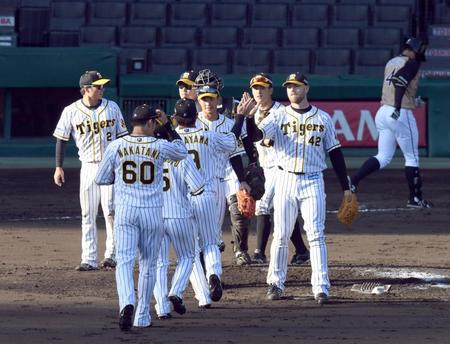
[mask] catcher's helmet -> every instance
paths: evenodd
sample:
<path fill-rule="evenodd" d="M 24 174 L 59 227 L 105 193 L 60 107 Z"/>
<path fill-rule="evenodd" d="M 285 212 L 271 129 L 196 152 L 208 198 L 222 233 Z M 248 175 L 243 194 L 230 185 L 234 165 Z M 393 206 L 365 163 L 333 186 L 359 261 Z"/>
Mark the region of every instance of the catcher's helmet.
<path fill-rule="evenodd" d="M 404 44 L 404 48 L 409 49 L 415 52 L 416 54 L 416 59 L 420 61 L 425 61 L 425 51 L 427 47 L 421 40 L 417 38 L 411 37 L 412 38 L 408 38 Z"/>
<path fill-rule="evenodd" d="M 195 87 L 210 86 L 215 88 L 219 91 L 224 87 L 223 82 L 221 78 L 215 73 L 213 72 L 209 69 L 204 69 L 199 71 L 198 75 L 195 80 Z"/>

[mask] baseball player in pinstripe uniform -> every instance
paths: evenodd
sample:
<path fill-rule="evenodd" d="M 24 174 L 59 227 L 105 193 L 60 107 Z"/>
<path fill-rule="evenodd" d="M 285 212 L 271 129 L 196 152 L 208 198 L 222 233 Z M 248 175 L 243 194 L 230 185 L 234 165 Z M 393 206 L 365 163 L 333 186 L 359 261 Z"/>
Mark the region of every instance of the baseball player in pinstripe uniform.
<path fill-rule="evenodd" d="M 327 253 L 324 231 L 326 204 L 325 200 L 326 196 L 322 172 L 326 167 L 325 152 L 329 152 L 330 158 L 346 197 L 351 196 L 350 186 L 347 175 L 345 161 L 336 136 L 334 126 L 330 116 L 316 107 L 309 104 L 307 97 L 309 89 L 309 83 L 306 77 L 299 72 L 289 75 L 284 85 L 291 104 L 284 109 L 280 109 L 264 119 L 258 124 L 258 128 L 249 128 L 249 132 L 255 132 L 254 139 L 270 139 L 274 141 L 274 148 L 277 152 L 278 170 L 275 181 L 274 210 L 274 233 L 271 249 L 271 256 L 267 280 L 269 287 L 267 295 L 268 300 L 279 300 L 282 296 L 287 273 L 288 241 L 291 234 L 300 209 L 310 248 L 312 273 L 311 280 L 313 295 L 319 304 L 327 303 L 330 285 L 328 276 Z M 253 121 L 248 120 L 246 125 L 251 126 Z"/>
<path fill-rule="evenodd" d="M 192 157 L 188 155 L 184 160 L 176 162 L 167 160 L 164 165 L 163 214 L 165 233 L 159 254 L 157 268 L 157 277 L 154 292 L 156 303 L 155 308 L 159 318 L 164 319 L 171 318 L 171 312 L 170 301 L 174 311 L 183 315 L 186 311 L 183 301 L 183 295 L 191 274 L 194 260 L 196 235 L 194 235 L 195 231 L 192 207 L 188 195 L 192 198 L 196 198 L 204 192 L 205 184 L 205 179 L 202 171 L 198 169 Z M 167 291 L 167 279 L 169 263 L 169 253 L 170 241 L 173 244 L 177 258 L 177 266 L 172 279 L 172 284 L 170 292 Z M 178 101 L 175 107 L 175 116 L 186 113 L 190 110 L 187 102 Z M 191 101 L 194 105 L 195 112 L 195 102 Z"/>
<path fill-rule="evenodd" d="M 127 134 L 127 129 L 120 110 L 116 103 L 103 98 L 104 87 L 110 80 L 102 77 L 97 71 L 87 71 L 80 78 L 79 84 L 81 89 L 82 98 L 64 108 L 61 116 L 53 135 L 57 138 L 56 149 L 56 167 L 54 175 L 54 183 L 61 187 L 65 182 L 63 163 L 65 144 L 71 136 L 74 138 L 82 165 L 80 173 L 80 198 L 82 218 L 82 245 L 81 264 L 75 268 L 79 271 L 89 271 L 97 268 L 97 233 L 96 220 L 99 203 L 101 204 L 106 224 L 106 249 L 101 266 L 111 268 L 115 267 L 113 226 L 113 193 L 112 186 L 99 186 L 94 183 L 94 178 L 107 146 L 114 140 Z"/>
<path fill-rule="evenodd" d="M 277 163 L 277 159 L 272 141 L 266 139 L 256 143 L 256 147 L 260 166 L 264 169 L 265 183 L 265 192 L 262 198 L 256 202 L 256 218 L 257 244 L 253 258 L 253 261 L 257 263 L 266 263 L 265 251 L 271 228 L 271 218 L 270 213 L 273 208 L 273 201 L 275 181 L 275 177 L 278 172 Z M 267 117 L 272 115 L 277 110 L 285 107 L 278 102 L 272 100 L 273 84 L 270 76 L 264 73 L 260 73 L 253 76 L 250 81 L 250 86 L 257 108 L 254 117 L 257 124 Z M 310 257 L 309 253 L 302 239 L 300 227 L 296 220 L 293 232 L 290 239 L 295 248 L 295 253 L 291 260 L 291 264 L 301 264 L 309 261 Z"/>
<path fill-rule="evenodd" d="M 218 162 L 217 155 L 228 155 L 236 149 L 237 142 L 243 123 L 243 117 L 237 118 L 233 125 L 228 133 L 220 133 L 212 131 L 204 131 L 196 125 L 197 113 L 194 100 L 182 99 L 177 102 L 175 118 L 179 125 L 177 130 L 194 160 L 198 169 L 202 171 L 206 178 L 205 193 L 196 197 L 191 197 L 198 238 L 198 245 L 191 280 L 200 307 L 209 307 L 212 301 L 219 301 L 222 295 L 222 289 L 220 279 L 222 272 L 221 256 L 218 245 L 220 238 L 217 217 L 217 193 L 220 182 L 217 177 Z M 206 276 L 200 263 L 199 254 L 200 249 L 203 253 L 205 264 Z M 210 86 L 207 90 L 205 87 L 202 91 L 209 91 L 207 97 L 214 97 L 216 90 Z M 204 97 L 204 93 L 200 92 L 199 96 Z"/>
<path fill-rule="evenodd" d="M 164 231 L 162 214 L 163 182 L 163 164 L 165 160 L 178 161 L 186 157 L 187 151 L 179 136 L 172 128 L 164 112 L 157 110 L 145 104 L 136 108 L 131 119 L 133 127 L 133 133 L 115 141 L 107 148 L 104 159 L 100 165 L 95 181 L 100 185 L 115 184 L 114 190 L 116 215 L 114 227 L 116 238 L 116 256 L 117 260 L 116 279 L 120 311 L 119 327 L 123 330 L 129 330 L 133 324 L 138 327 L 146 327 L 151 326 L 151 320 L 149 308 L 156 277 L 156 263 L 160 246 Z M 140 268 L 138 284 L 138 303 L 133 323 L 132 319 L 135 305 L 135 297 L 133 273 L 135 257 L 138 250 Z M 158 120 L 167 131 L 169 141 L 152 137 Z"/>

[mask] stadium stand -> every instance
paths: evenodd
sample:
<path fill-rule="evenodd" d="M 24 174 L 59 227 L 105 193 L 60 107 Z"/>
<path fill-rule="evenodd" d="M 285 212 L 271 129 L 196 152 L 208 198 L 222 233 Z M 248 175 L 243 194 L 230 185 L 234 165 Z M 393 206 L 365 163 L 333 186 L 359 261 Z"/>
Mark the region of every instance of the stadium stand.
<path fill-rule="evenodd" d="M 148 26 L 161 27 L 165 26 L 167 22 L 167 5 L 164 3 L 131 3 L 129 11 L 129 24 L 134 25 Z"/>
<path fill-rule="evenodd" d="M 311 71 L 311 51 L 307 49 L 282 49 L 274 51 L 273 73 L 282 73 L 287 74 L 293 71 L 300 71 L 308 75 Z"/>
<path fill-rule="evenodd" d="M 230 62 L 229 51 L 226 49 L 207 49 L 201 48 L 193 50 L 193 63 L 192 65 L 194 70 L 210 69 L 220 74 L 228 74 L 230 71 L 229 60 Z"/>

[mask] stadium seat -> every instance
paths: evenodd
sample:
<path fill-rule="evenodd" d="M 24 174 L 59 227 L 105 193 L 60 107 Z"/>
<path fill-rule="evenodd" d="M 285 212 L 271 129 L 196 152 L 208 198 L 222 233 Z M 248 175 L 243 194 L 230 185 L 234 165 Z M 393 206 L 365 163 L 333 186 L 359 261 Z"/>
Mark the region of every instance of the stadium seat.
<path fill-rule="evenodd" d="M 407 5 L 412 7 L 415 6 L 416 0 L 378 0 L 378 4 L 383 5 Z"/>
<path fill-rule="evenodd" d="M 195 70 L 210 69 L 219 74 L 226 74 L 230 72 L 230 68 L 229 61 L 230 63 L 229 51 L 226 49 L 193 49 L 193 59 L 192 68 Z"/>
<path fill-rule="evenodd" d="M 315 27 L 320 28 L 328 26 L 329 20 L 329 6 L 326 4 L 303 4 L 293 4 L 292 11 L 292 26 Z"/>
<path fill-rule="evenodd" d="M 301 0 L 302 3 L 309 4 L 324 4 L 333 5 L 338 1 L 334 0 Z"/>
<path fill-rule="evenodd" d="M 211 25 L 215 27 L 219 26 L 223 26 L 242 27 L 247 26 L 248 22 L 248 8 L 247 4 L 239 3 L 232 4 L 228 4 L 214 3 L 211 7 Z M 230 6 L 232 6 L 232 10 L 230 10 Z"/>
<path fill-rule="evenodd" d="M 122 48 L 119 55 L 120 71 L 121 74 L 140 74 L 148 72 L 148 50 L 140 48 Z"/>
<path fill-rule="evenodd" d="M 237 28 L 233 27 L 206 27 L 201 30 L 201 45 L 209 48 L 214 47 L 229 47 L 234 48 L 239 46 L 240 36 Z"/>
<path fill-rule="evenodd" d="M 287 28 L 282 31 L 283 38 L 282 39 L 282 46 L 285 48 L 310 47 L 314 48 L 320 46 L 320 30 L 315 27 L 305 28 L 307 27 L 298 27 L 294 28 Z"/>
<path fill-rule="evenodd" d="M 197 28 L 193 27 L 165 27 L 161 29 L 161 47 L 186 47 L 190 48 L 198 45 L 198 33 Z"/>
<path fill-rule="evenodd" d="M 97 3 L 95 2 L 90 5 L 89 23 L 93 25 L 97 25 L 114 26 L 119 27 L 125 25 L 127 16 L 127 4 L 123 2 L 101 2 Z"/>
<path fill-rule="evenodd" d="M 188 70 L 190 65 L 189 61 L 189 57 L 188 50 L 184 49 L 157 48 L 156 48 L 151 50 L 151 70 L 148 70 L 155 74 L 165 74 L 170 73 L 179 74 L 181 71 Z"/>
<path fill-rule="evenodd" d="M 362 5 L 360 4 L 375 5 L 377 2 L 377 0 L 340 0 L 339 3 L 344 4 L 355 4 Z"/>
<path fill-rule="evenodd" d="M 384 73 L 384 68 L 387 61 L 392 58 L 393 54 L 391 49 L 360 49 L 355 51 L 355 67 L 354 74 L 364 75 L 382 78 Z"/>
<path fill-rule="evenodd" d="M 164 3 L 130 3 L 129 21 L 130 25 L 140 25 L 161 27 L 166 25 L 167 21 L 167 5 Z"/>
<path fill-rule="evenodd" d="M 44 46 L 48 45 L 49 10 L 48 8 L 40 7 L 23 7 L 19 8 L 18 23 L 15 24 L 18 29 L 19 46 Z"/>
<path fill-rule="evenodd" d="M 208 21 L 207 3 L 172 3 L 171 5 L 170 25 L 175 26 L 196 26 L 198 27 L 207 25 Z"/>
<path fill-rule="evenodd" d="M 298 71 L 308 74 L 311 70 L 311 54 L 310 50 L 306 49 L 281 49 L 274 51 L 273 68 L 273 73 L 280 73 L 289 74 Z"/>
<path fill-rule="evenodd" d="M 332 25 L 342 27 L 353 27 L 364 28 L 368 26 L 369 18 L 369 6 L 364 4 L 360 5 L 352 4 L 339 4 L 334 7 L 332 19 Z"/>
<path fill-rule="evenodd" d="M 80 28 L 80 38 L 79 45 L 82 46 L 92 45 L 95 46 L 113 46 L 117 45 L 116 28 L 115 26 L 85 26 Z"/>
<path fill-rule="evenodd" d="M 256 27 L 286 27 L 288 22 L 288 8 L 286 4 L 273 3 L 269 4 L 255 4 L 253 5 L 251 26 Z"/>
<path fill-rule="evenodd" d="M 56 2 L 52 3 L 50 13 L 50 19 L 49 26 L 50 30 L 57 31 L 78 31 L 80 27 L 86 25 L 86 11 L 87 7 L 85 2 L 78 1 L 72 2 L 65 1 L 63 2 Z"/>
<path fill-rule="evenodd" d="M 399 51 L 402 41 L 402 36 L 401 29 L 397 28 L 367 27 L 364 32 L 363 37 L 364 47 L 371 48 L 391 48 L 395 52 Z"/>
<path fill-rule="evenodd" d="M 280 40 L 281 42 L 279 30 L 276 28 L 271 27 L 269 28 L 255 28 L 244 28 L 243 31 L 242 47 L 247 48 L 255 47 L 260 48 L 273 48 L 279 46 Z"/>
<path fill-rule="evenodd" d="M 361 42 L 360 35 L 360 30 L 357 28 L 342 28 L 332 27 L 322 30 L 322 47 L 336 47 L 355 48 L 359 47 Z"/>
<path fill-rule="evenodd" d="M 315 51 L 316 55 L 315 63 L 312 70 L 314 74 L 324 75 L 335 76 L 343 74 L 351 74 L 352 56 L 351 49 L 342 49 L 324 48 L 320 48 Z"/>
<path fill-rule="evenodd" d="M 77 31 L 50 31 L 49 34 L 49 46 L 62 47 L 62 46 L 67 47 L 69 46 L 74 47 L 79 45 L 79 32 Z"/>
<path fill-rule="evenodd" d="M 374 11 L 374 19 L 373 23 L 375 27 L 376 26 L 386 28 L 393 28 L 393 27 L 402 29 L 404 35 L 408 35 L 410 31 L 411 26 L 410 9 L 408 6 L 387 6 L 375 6 Z"/>
<path fill-rule="evenodd" d="M 153 27 L 141 26 L 129 26 L 127 27 L 122 27 L 120 31 L 120 38 L 119 42 L 121 47 L 136 48 L 151 48 L 156 47 L 157 43 L 157 28 Z"/>
<path fill-rule="evenodd" d="M 272 72 L 271 61 L 271 51 L 267 49 L 234 49 L 233 52 L 233 62 L 232 73 L 245 73 L 249 74 L 259 72 Z"/>
<path fill-rule="evenodd" d="M 50 6 L 51 0 L 21 0 L 20 2 L 20 6 L 21 8 L 28 7 L 46 7 L 48 8 Z"/>

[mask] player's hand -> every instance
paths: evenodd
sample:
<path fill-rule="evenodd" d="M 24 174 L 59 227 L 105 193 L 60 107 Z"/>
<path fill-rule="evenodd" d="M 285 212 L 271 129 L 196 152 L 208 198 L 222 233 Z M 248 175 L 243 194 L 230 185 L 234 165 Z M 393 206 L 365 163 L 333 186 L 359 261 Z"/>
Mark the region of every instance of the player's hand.
<path fill-rule="evenodd" d="M 393 113 L 391 114 L 391 118 L 395 119 L 393 120 L 398 120 L 398 119 L 400 116 L 400 110 L 396 109 L 395 109 Z"/>
<path fill-rule="evenodd" d="M 160 125 L 164 125 L 168 122 L 168 118 L 164 111 L 160 109 L 156 109 L 156 113 L 158 114 L 157 121 Z"/>
<path fill-rule="evenodd" d="M 54 183 L 60 187 L 65 183 L 64 171 L 62 167 L 56 167 L 54 174 Z"/>
<path fill-rule="evenodd" d="M 245 91 L 237 107 L 237 113 L 249 117 L 253 116 L 256 111 L 256 103 L 254 99 L 246 92 Z"/>
<path fill-rule="evenodd" d="M 249 193 L 251 192 L 251 188 L 248 184 L 248 183 L 244 181 L 240 183 L 240 187 L 239 188 L 240 190 L 244 190 L 248 192 Z"/>

